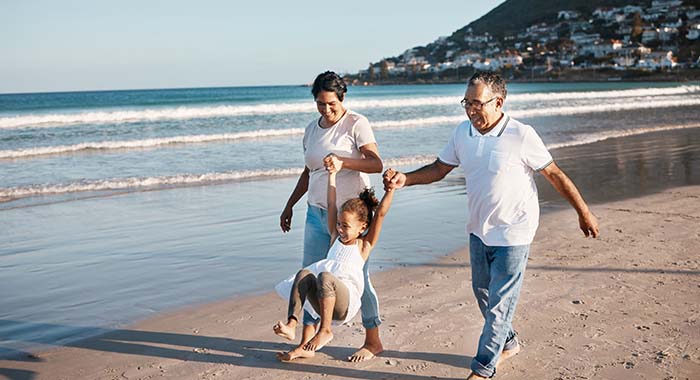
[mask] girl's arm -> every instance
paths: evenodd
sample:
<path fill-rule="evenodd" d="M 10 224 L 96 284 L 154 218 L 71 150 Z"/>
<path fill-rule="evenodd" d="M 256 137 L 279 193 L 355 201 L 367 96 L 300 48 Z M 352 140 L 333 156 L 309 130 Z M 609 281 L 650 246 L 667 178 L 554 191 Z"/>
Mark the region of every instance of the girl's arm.
<path fill-rule="evenodd" d="M 363 239 L 364 243 L 362 251 L 363 258 L 367 260 L 371 251 L 378 240 L 382 227 L 384 219 L 388 212 L 392 202 L 394 193 L 394 189 L 388 189 L 385 193 L 377 209 L 368 229 L 367 233 Z"/>
<path fill-rule="evenodd" d="M 333 165 L 327 167 L 328 173 L 327 200 L 327 216 L 328 230 L 331 236 L 331 243 L 333 243 L 337 237 L 337 212 L 336 197 L 337 199 L 336 190 L 336 177 L 337 171 Z M 331 154 L 323 160 L 330 160 Z"/>
<path fill-rule="evenodd" d="M 308 190 L 309 178 L 309 168 L 305 167 L 303 172 L 301 173 L 297 183 L 280 217 L 280 226 L 283 232 L 289 232 L 291 228 L 291 223 L 293 212 L 292 210 L 294 205 L 299 201 Z"/>

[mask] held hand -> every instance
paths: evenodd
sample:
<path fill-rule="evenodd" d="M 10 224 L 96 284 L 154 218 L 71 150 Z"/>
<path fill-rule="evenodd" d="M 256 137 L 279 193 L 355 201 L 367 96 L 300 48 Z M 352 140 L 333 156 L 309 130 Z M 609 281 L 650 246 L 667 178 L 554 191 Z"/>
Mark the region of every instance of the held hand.
<path fill-rule="evenodd" d="M 291 222 L 293 214 L 292 208 L 289 207 L 285 207 L 285 208 L 280 216 L 280 226 L 283 232 L 289 232 L 291 229 Z"/>
<path fill-rule="evenodd" d="M 343 161 L 338 158 L 335 154 L 331 153 L 324 158 L 324 163 L 325 169 L 330 173 L 328 174 L 333 174 L 338 172 L 342 169 L 343 163 Z"/>
<path fill-rule="evenodd" d="M 383 176 L 383 182 L 385 191 L 397 189 L 402 188 L 405 184 L 406 180 L 406 176 L 402 173 L 397 171 L 392 168 L 388 168 L 385 172 Z"/>
<path fill-rule="evenodd" d="M 586 214 L 579 216 L 579 222 L 580 228 L 583 232 L 586 237 L 598 238 L 599 233 L 599 229 L 598 222 L 595 216 L 591 212 L 587 212 Z"/>

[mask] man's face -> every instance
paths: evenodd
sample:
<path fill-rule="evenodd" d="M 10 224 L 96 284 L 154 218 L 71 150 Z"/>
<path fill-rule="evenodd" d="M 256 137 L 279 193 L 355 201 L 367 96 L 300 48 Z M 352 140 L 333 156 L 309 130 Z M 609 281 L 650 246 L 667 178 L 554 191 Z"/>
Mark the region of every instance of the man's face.
<path fill-rule="evenodd" d="M 502 114 L 501 110 L 503 105 L 503 99 L 492 92 L 488 86 L 482 83 L 478 83 L 473 85 L 468 86 L 463 103 L 465 106 L 465 111 L 473 126 L 482 133 L 485 133 L 495 126 Z"/>

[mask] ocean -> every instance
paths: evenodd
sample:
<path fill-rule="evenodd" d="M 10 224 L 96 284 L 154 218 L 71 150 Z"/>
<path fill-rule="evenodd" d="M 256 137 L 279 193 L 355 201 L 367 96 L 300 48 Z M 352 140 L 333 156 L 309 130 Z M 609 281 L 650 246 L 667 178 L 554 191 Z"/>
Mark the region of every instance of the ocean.
<path fill-rule="evenodd" d="M 180 307 L 266 291 L 300 266 L 305 207 L 303 199 L 296 207 L 291 232 L 284 234 L 279 229 L 279 215 L 303 167 L 301 140 L 305 126 L 318 115 L 308 86 L 278 86 L 21 94 L 0 94 L 0 311 L 0 355 L 5 356 L 50 347 Z M 619 172 L 604 169 L 612 159 L 639 160 L 636 154 L 587 157 L 584 148 L 594 143 L 679 130 L 688 135 L 670 145 L 645 146 L 639 151 L 649 160 L 668 162 L 668 169 L 657 178 L 673 178 L 673 184 L 687 184 L 697 179 L 700 101 L 700 83 L 611 83 L 565 83 L 509 84 L 505 112 L 534 126 L 556 158 L 562 148 L 583 148 L 579 156 L 561 157 L 577 167 L 583 192 L 594 193 L 591 199 L 607 199 L 597 188 L 619 179 Z M 407 170 L 431 162 L 442 148 L 454 127 L 466 117 L 459 104 L 464 94 L 464 85 L 405 85 L 399 86 L 349 87 L 345 106 L 368 117 L 373 127 L 385 165 Z M 371 259 L 372 271 L 427 262 L 465 245 L 466 200 L 462 177 L 456 169 L 446 180 L 429 186 L 406 189 L 398 194 L 378 246 Z M 653 183 L 639 185 L 645 174 L 621 163 L 636 182 L 609 188 L 609 193 L 624 196 L 620 188 L 655 188 Z M 557 202 L 548 189 L 540 194 L 544 202 Z M 370 176 L 381 194 L 380 176 Z M 607 173 L 605 183 L 595 174 Z"/>

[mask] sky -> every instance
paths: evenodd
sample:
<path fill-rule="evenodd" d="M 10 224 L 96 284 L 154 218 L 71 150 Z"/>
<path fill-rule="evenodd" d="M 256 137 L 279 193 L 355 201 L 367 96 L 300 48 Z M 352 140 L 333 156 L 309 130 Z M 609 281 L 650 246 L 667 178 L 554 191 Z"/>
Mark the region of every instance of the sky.
<path fill-rule="evenodd" d="M 109 1 L 1 0 L 0 5 L 0 93 L 71 91 L 123 89 L 203 87 L 307 84 L 319 73 L 326 70 L 354 73 L 383 58 L 399 55 L 408 48 L 429 43 L 441 36 L 448 35 L 496 7 L 502 0 L 467 1 L 461 0 L 444 0 L 437 2 L 357 0 L 347 1 L 289 1 L 265 0 L 227 1 L 221 0 L 173 1 Z"/>

